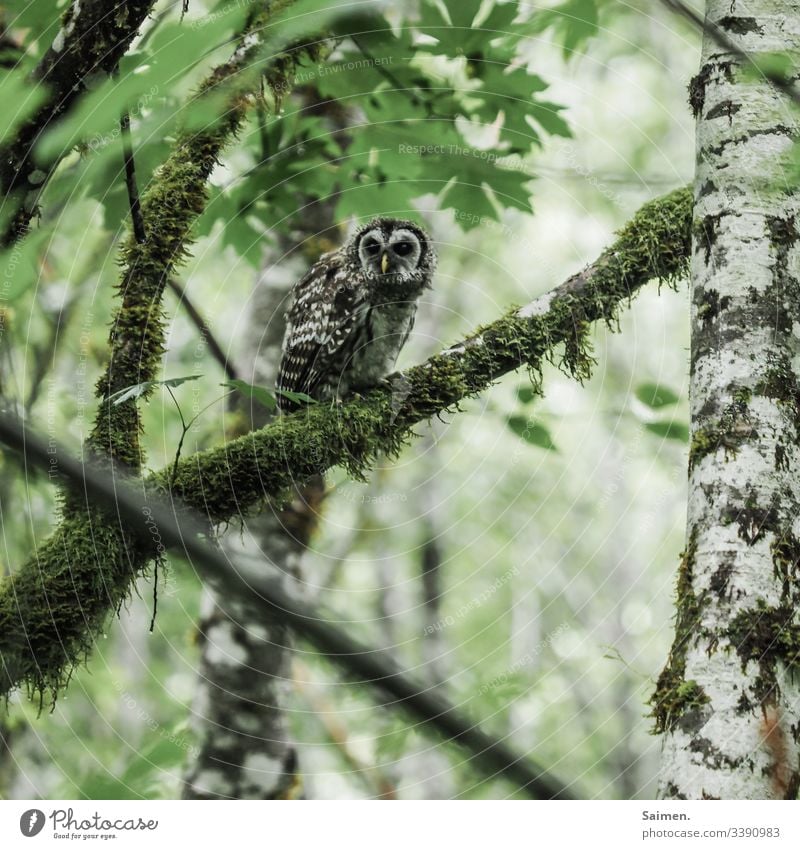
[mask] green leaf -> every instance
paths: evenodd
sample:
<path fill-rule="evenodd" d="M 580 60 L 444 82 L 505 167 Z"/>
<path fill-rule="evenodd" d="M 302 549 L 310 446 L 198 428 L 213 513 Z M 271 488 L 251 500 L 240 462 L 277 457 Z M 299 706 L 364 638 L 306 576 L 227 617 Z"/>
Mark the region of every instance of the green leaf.
<path fill-rule="evenodd" d="M 547 428 L 540 424 L 532 421 L 526 417 L 518 415 L 508 417 L 507 424 L 511 430 L 527 442 L 543 449 L 557 452 L 557 448 Z"/>
<path fill-rule="evenodd" d="M 524 404 L 530 404 L 539 394 L 531 385 L 522 385 L 517 388 L 516 393 L 517 399 Z"/>
<path fill-rule="evenodd" d="M 679 396 L 671 389 L 662 385 L 650 382 L 639 384 L 634 392 L 637 399 L 652 409 L 657 409 L 675 404 L 680 400 Z"/>
<path fill-rule="evenodd" d="M 61 23 L 61 16 L 64 8 L 67 4 L 67 0 L 59 0 L 55 3 L 51 0 L 6 0 L 3 4 L 4 22 L 7 27 L 17 29 L 33 28 L 39 34 L 47 30 L 52 30 L 50 35 L 54 37 Z"/>
<path fill-rule="evenodd" d="M 276 390 L 279 395 L 286 398 L 291 401 L 298 403 L 315 404 L 318 402 L 305 393 L 285 390 Z"/>
<path fill-rule="evenodd" d="M 552 28 L 557 39 L 561 42 L 565 58 L 569 58 L 574 54 L 582 52 L 589 40 L 598 33 L 599 12 L 598 8 L 600 0 L 566 0 L 556 7 L 537 11 L 529 24 L 530 31 L 538 33 Z"/>
<path fill-rule="evenodd" d="M 534 127 L 534 122 L 551 135 L 570 137 L 571 133 L 569 127 L 559 113 L 564 108 L 558 104 L 536 100 L 535 95 L 547 88 L 547 84 L 539 76 L 519 67 L 508 69 L 507 62 L 487 57 L 486 61 L 476 65 L 477 75 L 481 81 L 481 88 L 469 94 L 479 103 L 473 114 L 484 123 L 492 123 L 500 111 L 504 116 L 500 139 L 509 145 L 509 153 L 529 151 L 534 144 L 541 145 L 540 138 Z"/>
<path fill-rule="evenodd" d="M 41 268 L 48 246 L 53 235 L 53 225 L 47 225 L 37 230 L 33 230 L 22 243 L 12 246 L 0 254 L 0 267 L 2 278 L 6 283 L 3 289 L 4 299 L 12 303 L 18 300 L 30 289 L 38 284 L 41 274 Z"/>
<path fill-rule="evenodd" d="M 13 70 L 0 73 L 0 101 L 6 105 L 0 112 L 0 138 L 8 139 L 11 135 L 42 103 L 45 99 L 47 94 L 47 87 L 42 84 L 32 84 L 29 75 L 29 70 L 25 64 Z"/>
<path fill-rule="evenodd" d="M 648 430 L 663 439 L 670 439 L 686 443 L 689 441 L 689 428 L 685 423 L 672 421 L 647 422 L 645 426 Z"/>
<path fill-rule="evenodd" d="M 239 379 L 235 379 L 224 382 L 220 385 L 233 389 L 259 403 L 267 409 L 273 412 L 277 407 L 277 401 L 274 394 L 270 391 L 263 387 L 256 386 Z"/>
<path fill-rule="evenodd" d="M 139 398 L 155 387 L 162 386 L 173 388 L 177 387 L 186 382 L 201 378 L 203 374 L 196 374 L 187 376 L 162 380 L 147 381 L 127 387 L 109 396 L 108 401 L 113 401 L 115 406 L 119 405 L 129 400 Z"/>
<path fill-rule="evenodd" d="M 502 37 L 511 28 L 511 23 L 517 16 L 519 5 L 515 2 L 492 5 L 487 13 L 481 14 L 482 0 L 460 0 L 445 5 L 450 21 L 442 15 L 438 2 L 430 0 L 422 6 L 419 24 L 420 31 L 425 35 L 436 40 L 436 45 L 420 44 L 417 49 L 425 52 L 438 53 L 451 57 L 473 57 L 481 55 L 488 43 Z"/>

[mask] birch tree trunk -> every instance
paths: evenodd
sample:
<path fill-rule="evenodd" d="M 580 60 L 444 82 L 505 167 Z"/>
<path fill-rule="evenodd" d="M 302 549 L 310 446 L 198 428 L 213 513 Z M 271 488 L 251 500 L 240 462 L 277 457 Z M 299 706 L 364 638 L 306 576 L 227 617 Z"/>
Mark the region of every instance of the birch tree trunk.
<path fill-rule="evenodd" d="M 675 641 L 653 700 L 657 729 L 664 734 L 660 793 L 664 798 L 795 799 L 800 785 L 800 627 L 798 623 L 800 544 L 800 394 L 797 359 L 800 333 L 800 275 L 798 265 L 798 190 L 787 182 L 787 157 L 797 136 L 797 118 L 788 100 L 707 35 L 699 74 L 690 85 L 690 99 L 697 118 L 697 163 L 692 271 L 691 422 L 687 540 L 678 575 Z M 780 52 L 789 56 L 795 68 L 800 57 L 800 3 L 795 0 L 751 0 L 745 9 L 730 0 L 707 0 L 707 17 L 756 58 Z"/>

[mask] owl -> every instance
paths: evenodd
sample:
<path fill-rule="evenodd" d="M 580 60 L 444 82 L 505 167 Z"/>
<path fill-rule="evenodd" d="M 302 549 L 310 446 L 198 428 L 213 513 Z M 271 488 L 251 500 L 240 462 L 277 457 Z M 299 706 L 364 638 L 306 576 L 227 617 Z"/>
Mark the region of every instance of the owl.
<path fill-rule="evenodd" d="M 424 289 L 430 286 L 436 263 L 436 254 L 428 236 L 421 227 L 410 221 L 387 218 L 377 218 L 355 232 L 340 249 L 322 255 L 293 289 L 294 301 L 288 313 L 277 383 L 277 390 L 304 393 L 316 400 L 338 399 L 352 392 L 363 392 L 378 385 L 390 372 L 413 327 L 418 300 Z M 279 405 L 284 412 L 295 409 L 297 404 L 278 394 Z"/>

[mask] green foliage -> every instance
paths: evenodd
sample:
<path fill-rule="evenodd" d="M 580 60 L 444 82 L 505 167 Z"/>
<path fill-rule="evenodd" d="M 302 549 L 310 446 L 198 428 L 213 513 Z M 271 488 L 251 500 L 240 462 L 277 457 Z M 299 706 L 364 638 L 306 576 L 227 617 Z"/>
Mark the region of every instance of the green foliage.
<path fill-rule="evenodd" d="M 517 2 L 448 6 L 451 22 L 437 2 L 425 2 L 419 19 L 404 19 L 399 28 L 378 14 L 359 21 L 357 28 L 342 26 L 343 40 L 335 54 L 325 63 L 303 68 L 298 75 L 298 93 L 283 100 L 284 113 L 247 134 L 250 163 L 242 178 L 216 190 L 201 224 L 201 232 L 210 232 L 217 221 L 223 221 L 223 239 L 255 266 L 260 258 L 259 241 L 291 227 L 295 211 L 309 202 L 334 199 L 336 221 L 389 214 L 420 218 L 415 206 L 423 195 L 437 194 L 441 208 L 452 209 L 461 228 L 469 230 L 487 219 L 497 219 L 505 208 L 531 212 L 531 179 L 521 158 L 542 145 L 544 135 L 570 136 L 570 130 L 559 113 L 563 107 L 540 97 L 549 85 L 519 60 L 526 36 Z M 493 141 L 478 143 L 479 133 L 494 124 L 500 128 Z M 303 107 L 310 102 L 319 104 L 313 109 Z"/>
<path fill-rule="evenodd" d="M 41 85 L 31 86 L 29 76 L 31 69 L 29 63 L 25 62 L 9 71 L 0 71 L 0 99 L 10 107 L 0 110 L 0 138 L 7 138 L 34 113 L 44 100 L 46 96 L 45 87 Z"/>
<path fill-rule="evenodd" d="M 536 10 L 530 25 L 532 32 L 542 32 L 552 28 L 555 36 L 561 43 L 565 58 L 569 58 L 575 54 L 583 52 L 586 48 L 588 41 L 598 33 L 599 11 L 604 0 L 564 0 L 551 8 Z"/>
<path fill-rule="evenodd" d="M 654 409 L 658 409 L 675 404 L 680 400 L 678 395 L 668 387 L 658 384 L 649 382 L 640 384 L 635 389 L 635 394 L 639 401 Z"/>
<path fill-rule="evenodd" d="M 525 441 L 532 445 L 548 450 L 553 451 L 557 450 L 549 431 L 545 426 L 524 416 L 514 415 L 509 417 L 507 421 L 508 427 Z"/>
<path fill-rule="evenodd" d="M 60 24 L 60 13 L 67 7 L 67 0 L 58 0 L 54 4 L 53 0 L 5 0 L 3 6 L 5 23 L 10 27 L 21 29 L 31 29 L 32 42 L 35 38 L 53 39 Z"/>
<path fill-rule="evenodd" d="M 272 392 L 263 387 L 256 386 L 239 379 L 233 379 L 225 382 L 221 385 L 235 390 L 244 396 L 256 401 L 268 410 L 273 411 L 277 408 L 277 402 L 275 396 Z"/>

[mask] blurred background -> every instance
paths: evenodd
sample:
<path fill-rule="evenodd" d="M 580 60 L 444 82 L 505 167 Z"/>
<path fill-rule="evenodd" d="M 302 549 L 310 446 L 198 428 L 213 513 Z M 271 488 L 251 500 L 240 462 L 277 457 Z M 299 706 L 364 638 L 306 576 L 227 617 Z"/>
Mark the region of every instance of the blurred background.
<path fill-rule="evenodd" d="M 335 469 L 300 573 L 307 597 L 323 602 L 359 639 L 389 649 L 403 666 L 447 695 L 484 728 L 545 765 L 584 798 L 649 798 L 655 793 L 659 757 L 647 703 L 671 643 L 674 572 L 683 543 L 687 450 L 688 302 L 686 289 L 658 291 L 653 283 L 621 314 L 620 328 L 594 327 L 595 375 L 581 387 L 552 364 L 544 369 L 544 397 L 534 397 L 528 375 L 516 372 L 440 421 L 420 425 L 399 459 L 382 461 L 364 484 Z M 415 330 L 397 366 L 411 365 L 554 286 L 595 258 L 643 202 L 689 182 L 694 168 L 693 126 L 685 89 L 698 64 L 699 39 L 655 3 L 519 4 L 515 66 L 543 80 L 567 130 L 553 124 L 506 169 L 530 198 L 530 211 L 487 192 L 488 203 L 448 203 L 443 187 L 460 166 L 440 167 L 440 183 L 396 163 L 390 181 L 405 188 L 396 196 L 376 195 L 374 175 L 354 179 L 340 150 L 369 138 L 373 123 L 357 69 L 324 75 L 314 68 L 276 116 L 261 108 L 213 176 L 209 207 L 179 281 L 244 380 L 258 384 L 256 363 L 288 304 L 283 292 L 270 323 L 258 310 L 260 290 L 295 280 L 320 252 L 377 211 L 418 215 L 431 232 L 441 258 L 434 288 L 423 296 Z M 8 745 L 0 760 L 0 796 L 7 798 L 174 798 L 200 745 L 192 715 L 198 684 L 201 585 L 191 565 L 175 558 L 159 576 L 158 611 L 152 633 L 153 577 L 144 578 L 51 711 L 17 693 L 1 720 Z M 17 256 L 25 280 L 3 308 L 2 390 L 41 432 L 52 432 L 77 452 L 95 414 L 94 383 L 103 365 L 127 209 L 117 139 L 99 124 L 82 130 L 85 146 L 63 162 L 45 197 L 43 217 Z M 507 798 L 516 790 L 502 779 L 484 780 L 470 765 L 468 755 L 412 722 L 363 685 L 348 684 L 304 642 L 297 641 L 284 691 L 284 707 L 308 798 Z M 186 421 L 198 414 L 183 440 L 183 457 L 242 431 L 242 413 L 231 405 L 225 374 L 174 293 L 168 293 L 169 336 L 162 377 L 201 375 L 144 405 L 148 468 L 171 464 Z M 169 54 L 177 27 L 209 39 L 208 52 L 169 86 L 162 85 L 130 111 L 142 192 L 173 138 L 176 107 L 218 57 L 226 55 L 224 20 L 213 37 L 197 24 L 222 7 L 193 0 L 182 25 L 180 4 L 161 3 L 127 70 Z M 1 487 L 4 573 L 26 558 L 57 521 L 57 495 L 52 485 L 3 453 Z M 440 54 L 398 37 L 428 13 L 412 3 L 381 6 L 400 53 L 387 66 L 403 85 L 414 64 L 456 92 L 469 88 L 472 57 Z M 4 21 L 25 65 L 54 37 L 48 3 L 9 3 Z M 456 116 L 454 125 L 475 150 L 510 156 L 501 134 L 515 111 L 507 106 L 496 122 Z M 377 102 L 399 114 L 396 132 L 402 140 L 405 107 L 384 93 Z M 327 63 L 349 60 L 346 38 Z M 314 230 L 321 211 L 331 222 Z"/>

